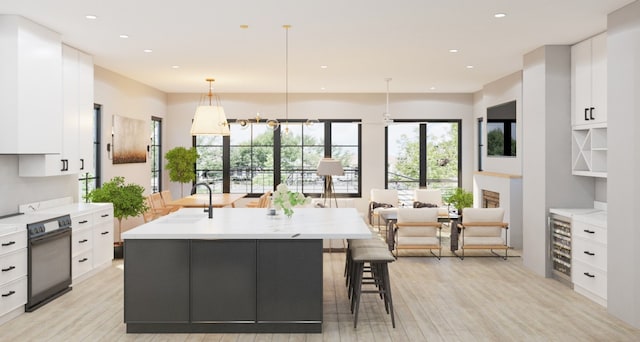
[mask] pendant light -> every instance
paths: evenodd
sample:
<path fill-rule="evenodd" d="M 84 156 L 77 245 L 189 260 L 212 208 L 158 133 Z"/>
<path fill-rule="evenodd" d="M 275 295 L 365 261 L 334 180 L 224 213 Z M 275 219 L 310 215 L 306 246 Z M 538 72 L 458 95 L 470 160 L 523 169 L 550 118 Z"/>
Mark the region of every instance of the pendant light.
<path fill-rule="evenodd" d="M 392 118 L 391 120 L 391 115 L 389 111 L 389 82 L 393 79 L 389 78 L 385 78 L 387 90 L 386 91 L 386 104 L 385 111 L 383 114 L 383 122 L 385 126 L 387 126 L 393 122 Z"/>
<path fill-rule="evenodd" d="M 209 99 L 209 105 L 199 105 L 196 110 L 191 129 L 191 135 L 210 135 L 229 136 L 230 132 L 229 127 L 223 107 L 221 105 L 219 97 L 213 94 L 212 87 L 212 83 L 216 80 L 212 78 L 207 78 L 206 81 L 209 82 L 209 93 L 206 95 Z M 214 105 L 211 100 L 215 97 L 216 100 Z"/>

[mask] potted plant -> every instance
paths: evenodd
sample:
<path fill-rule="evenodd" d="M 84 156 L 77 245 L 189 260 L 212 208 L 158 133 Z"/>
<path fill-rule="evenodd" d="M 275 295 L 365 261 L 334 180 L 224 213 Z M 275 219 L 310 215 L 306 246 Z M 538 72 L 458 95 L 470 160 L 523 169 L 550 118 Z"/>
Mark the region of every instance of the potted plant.
<path fill-rule="evenodd" d="M 102 186 L 91 191 L 86 197 L 92 202 L 109 202 L 113 204 L 114 216 L 118 221 L 118 228 L 116 232 L 114 244 L 114 256 L 117 258 L 122 256 L 121 226 L 122 220 L 131 217 L 139 216 L 149 209 L 143 194 L 145 190 L 142 186 L 133 183 L 125 184 L 125 177 L 117 176 L 102 184 Z"/>
<path fill-rule="evenodd" d="M 459 215 L 462 215 L 463 208 L 472 207 L 473 205 L 473 193 L 465 190 L 465 189 L 459 187 L 449 194 L 449 195 L 444 197 L 444 201 L 456 208 Z"/>
<path fill-rule="evenodd" d="M 182 183 L 189 183 L 196 180 L 196 175 L 194 172 L 194 166 L 199 156 L 194 146 L 189 149 L 182 147 L 175 147 L 167 152 L 165 155 L 167 162 L 166 169 L 169 170 L 169 177 L 171 181 Z M 184 197 L 183 191 L 183 187 L 181 187 L 181 197 Z"/>

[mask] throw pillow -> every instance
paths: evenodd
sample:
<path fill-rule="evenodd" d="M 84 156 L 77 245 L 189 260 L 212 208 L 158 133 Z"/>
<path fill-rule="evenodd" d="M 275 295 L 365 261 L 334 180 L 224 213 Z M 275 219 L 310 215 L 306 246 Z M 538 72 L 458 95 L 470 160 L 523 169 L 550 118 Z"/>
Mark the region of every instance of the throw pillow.
<path fill-rule="evenodd" d="M 426 203 L 418 201 L 414 201 L 413 204 L 413 208 L 438 208 L 439 206 L 435 204 L 430 203 Z"/>

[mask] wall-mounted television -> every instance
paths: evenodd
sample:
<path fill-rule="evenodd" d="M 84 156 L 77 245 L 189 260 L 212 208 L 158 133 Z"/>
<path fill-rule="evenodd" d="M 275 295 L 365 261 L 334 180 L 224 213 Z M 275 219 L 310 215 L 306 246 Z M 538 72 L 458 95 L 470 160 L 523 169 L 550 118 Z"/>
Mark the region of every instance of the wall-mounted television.
<path fill-rule="evenodd" d="M 491 157 L 501 156 L 516 157 L 516 102 L 515 100 L 487 108 L 487 155 Z"/>

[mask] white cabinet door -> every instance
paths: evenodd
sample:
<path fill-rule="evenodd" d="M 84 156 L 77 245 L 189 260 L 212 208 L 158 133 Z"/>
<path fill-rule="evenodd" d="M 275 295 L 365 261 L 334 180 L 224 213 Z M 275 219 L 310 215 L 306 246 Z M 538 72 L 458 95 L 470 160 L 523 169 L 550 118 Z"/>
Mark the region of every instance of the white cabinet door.
<path fill-rule="evenodd" d="M 113 221 L 108 222 L 97 225 L 93 230 L 94 237 L 93 262 L 93 267 L 95 268 L 106 264 L 110 264 L 113 258 L 113 244 L 114 240 L 113 233 Z"/>
<path fill-rule="evenodd" d="M 572 93 L 573 125 L 587 125 L 607 122 L 607 73 L 606 62 L 607 58 L 606 37 L 606 32 L 597 36 L 574 45 L 571 50 L 572 56 Z"/>
<path fill-rule="evenodd" d="M 61 40 L 60 35 L 23 17 L 12 15 L 1 15 L 0 20 L 0 93 L 2 97 L 0 104 L 0 154 L 55 154 L 62 152 L 62 84 Z"/>
<path fill-rule="evenodd" d="M 50 155 L 38 154 L 19 156 L 19 175 L 23 177 L 32 177 L 53 176 L 71 174 L 76 174 L 80 172 L 93 172 L 93 66 L 92 57 L 66 45 L 62 45 L 62 51 L 63 125 L 62 138 L 63 146 L 61 154 Z"/>
<path fill-rule="evenodd" d="M 594 108 L 592 113 L 590 113 L 590 123 L 602 123 L 607 122 L 607 53 L 606 34 L 600 34 L 600 35 L 593 37 L 591 41 L 591 85 L 592 89 L 591 100 L 591 107 Z"/>
<path fill-rule="evenodd" d="M 586 40 L 571 47 L 572 71 L 573 104 L 574 120 L 574 125 L 589 124 L 589 110 L 591 106 L 591 40 Z"/>

